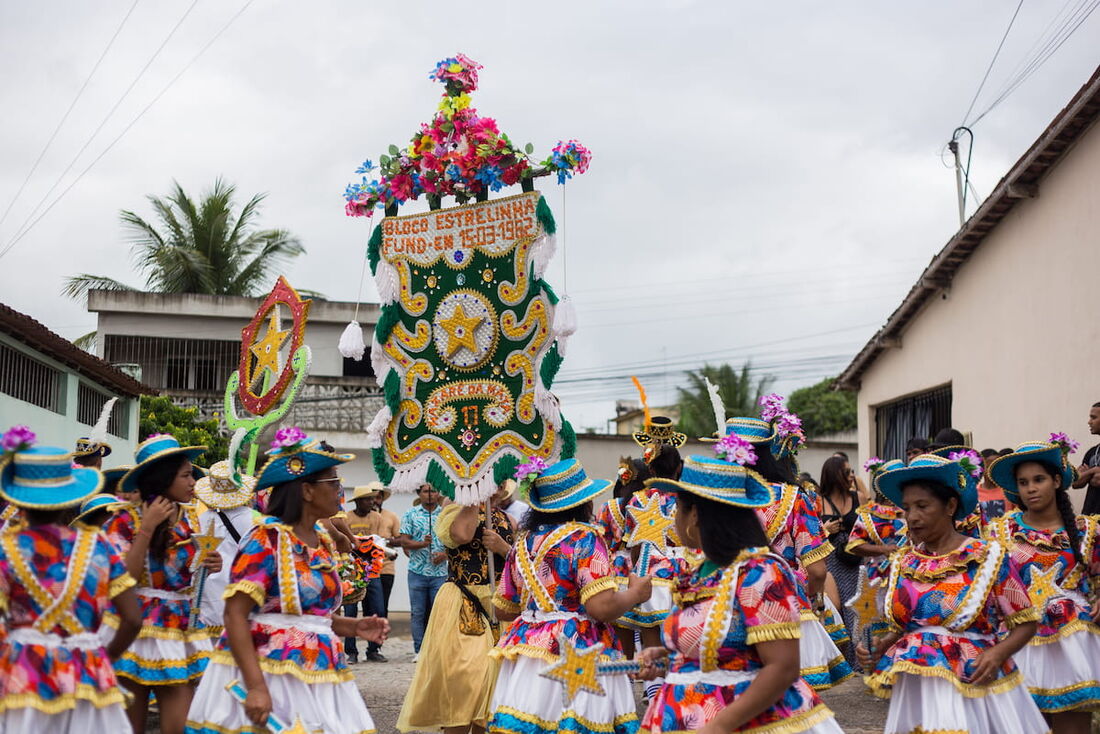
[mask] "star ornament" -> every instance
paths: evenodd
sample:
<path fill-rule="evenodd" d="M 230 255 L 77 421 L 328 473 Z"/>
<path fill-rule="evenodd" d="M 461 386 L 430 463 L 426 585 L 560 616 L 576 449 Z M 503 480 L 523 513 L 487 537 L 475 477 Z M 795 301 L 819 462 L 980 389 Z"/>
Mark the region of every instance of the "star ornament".
<path fill-rule="evenodd" d="M 642 507 L 630 506 L 628 511 L 635 522 L 635 528 L 628 542 L 629 547 L 637 546 L 644 542 L 648 542 L 656 546 L 662 552 L 667 551 L 668 541 L 668 534 L 674 523 L 672 518 L 664 515 L 661 511 L 659 494 L 655 493 L 648 498 Z"/>
<path fill-rule="evenodd" d="M 856 613 L 861 625 L 865 627 L 869 626 L 878 618 L 878 610 L 877 601 L 878 589 L 869 582 L 866 567 L 862 565 L 859 570 L 859 576 L 856 595 L 847 601 L 847 605 Z"/>
<path fill-rule="evenodd" d="M 208 530 L 205 534 L 192 536 L 192 539 L 195 544 L 197 549 L 196 564 L 200 566 L 211 553 L 216 551 L 221 542 L 221 538 L 214 535 L 212 522 Z"/>
<path fill-rule="evenodd" d="M 265 370 L 269 371 L 273 379 L 278 377 L 281 371 L 279 360 L 279 351 L 289 336 L 289 330 L 281 330 L 277 310 L 273 308 L 269 314 L 269 319 L 266 332 L 263 338 L 250 346 L 250 351 L 257 359 L 253 380 L 258 379 Z"/>
<path fill-rule="evenodd" d="M 450 317 L 439 322 L 440 326 L 448 333 L 447 354 L 448 359 L 452 358 L 460 349 L 465 348 L 472 354 L 477 355 L 477 348 L 475 333 L 485 320 L 485 316 L 467 316 L 462 304 L 457 304 Z"/>
<path fill-rule="evenodd" d="M 563 688 L 563 703 L 567 709 L 578 693 L 583 690 L 598 696 L 604 696 L 605 692 L 598 679 L 597 668 L 604 645 L 599 643 L 584 649 L 578 649 L 572 641 L 563 634 L 558 634 L 559 654 L 558 662 L 540 674 L 541 677 L 560 682 Z"/>
<path fill-rule="evenodd" d="M 1045 609 L 1048 602 L 1062 595 L 1063 591 L 1056 580 L 1062 568 L 1060 560 L 1044 571 L 1039 570 L 1038 566 L 1032 566 L 1029 576 L 1028 593 L 1035 607 L 1041 610 Z"/>

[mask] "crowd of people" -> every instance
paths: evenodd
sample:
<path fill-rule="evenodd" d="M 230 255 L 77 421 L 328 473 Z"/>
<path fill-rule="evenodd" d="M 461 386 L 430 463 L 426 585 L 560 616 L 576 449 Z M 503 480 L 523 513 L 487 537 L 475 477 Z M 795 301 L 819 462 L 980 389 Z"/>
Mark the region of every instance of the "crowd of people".
<path fill-rule="evenodd" d="M 339 470 L 352 458 L 292 427 L 279 430 L 254 478 L 225 461 L 202 470 L 194 463 L 205 450 L 161 433 L 140 443 L 131 465 L 102 470 L 110 446 L 83 440 L 72 450 L 41 445 L 27 426 L 4 433 L 0 463 L 0 732 L 145 731 L 150 705 L 156 705 L 164 734 L 273 731 L 372 732 L 374 725 L 349 668 L 366 642 L 365 661 L 381 662 L 397 554 L 407 555 L 416 668 L 397 723 L 399 731 L 519 733 L 840 732 L 819 693 L 860 672 L 871 693 L 891 700 L 885 732 L 1084 733 L 1100 703 L 1100 628 L 1096 623 L 1100 460 L 1096 446 L 1075 467 L 1072 440 L 1060 433 L 1007 450 L 977 451 L 954 429 L 911 441 L 905 460 L 868 460 L 865 486 L 842 453 L 825 461 L 818 484 L 799 472 L 800 424 L 775 395 L 765 398 L 761 415 L 730 418 L 712 438 L 713 454 L 683 456 L 686 437 L 658 416 L 635 435 L 641 457 L 623 459 L 614 481 L 589 478 L 576 458 L 552 464 L 531 457 L 482 505 L 456 505 L 426 482 L 403 518 L 383 508 L 390 492 L 379 483 L 354 488 L 348 512 Z M 1088 487 L 1083 514 L 1075 512 L 1069 491 Z M 1100 434 L 1100 402 L 1088 417 L 1091 433 Z"/>

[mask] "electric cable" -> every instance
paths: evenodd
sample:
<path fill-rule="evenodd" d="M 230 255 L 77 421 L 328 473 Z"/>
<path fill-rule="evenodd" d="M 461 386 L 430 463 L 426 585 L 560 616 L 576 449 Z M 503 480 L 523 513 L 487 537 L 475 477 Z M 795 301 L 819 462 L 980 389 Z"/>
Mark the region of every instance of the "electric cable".
<path fill-rule="evenodd" d="M 1025 0 L 1020 0 L 1015 9 L 1002 37 L 975 93 L 960 123 L 960 127 L 965 126 L 968 119 L 978 98 L 986 83 L 1020 11 Z"/>

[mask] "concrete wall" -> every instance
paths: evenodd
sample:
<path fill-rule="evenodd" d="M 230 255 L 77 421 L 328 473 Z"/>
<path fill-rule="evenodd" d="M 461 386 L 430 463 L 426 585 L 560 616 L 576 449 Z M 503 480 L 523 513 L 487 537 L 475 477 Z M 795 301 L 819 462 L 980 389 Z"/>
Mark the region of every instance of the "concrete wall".
<path fill-rule="evenodd" d="M 1100 126 L 1093 126 L 1042 181 L 1038 198 L 1020 201 L 959 270 L 948 292 L 930 302 L 902 335 L 901 347 L 884 351 L 864 374 L 858 395 L 860 456 L 875 452 L 875 406 L 948 383 L 953 388 L 952 425 L 965 432 L 971 431 L 977 448 L 1013 446 L 1027 440 L 1045 439 L 1050 431 L 1065 431 L 1085 446 L 1092 445 L 1086 424 L 1089 407 L 1100 399 L 1095 367 L 1100 361 L 1100 322 L 1096 305 L 1097 276 L 1100 271 L 1100 204 Z"/>

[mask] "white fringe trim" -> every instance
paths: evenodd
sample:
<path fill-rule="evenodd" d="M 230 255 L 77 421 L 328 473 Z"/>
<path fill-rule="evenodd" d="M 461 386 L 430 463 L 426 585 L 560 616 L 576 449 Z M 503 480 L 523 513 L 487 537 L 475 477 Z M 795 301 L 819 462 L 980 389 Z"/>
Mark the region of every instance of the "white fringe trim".
<path fill-rule="evenodd" d="M 535 386 L 535 405 L 538 412 L 555 431 L 560 431 L 562 424 L 562 420 L 559 400 L 552 392 L 543 385 L 541 378 L 537 378 Z"/>
<path fill-rule="evenodd" d="M 397 302 L 400 294 L 400 279 L 397 269 L 392 265 L 384 260 L 380 260 L 375 273 L 375 279 L 376 285 L 379 295 L 381 305 L 385 305 Z"/>
<path fill-rule="evenodd" d="M 363 357 L 366 347 L 361 326 L 358 321 L 354 320 L 346 326 L 340 337 L 338 345 L 338 349 L 342 356 L 357 361 L 361 361 Z"/>
<path fill-rule="evenodd" d="M 389 407 L 384 405 L 375 416 L 369 425 L 366 431 L 366 446 L 371 449 L 381 448 L 383 444 L 383 438 L 387 427 L 392 419 L 392 413 Z"/>
<path fill-rule="evenodd" d="M 556 251 L 556 236 L 552 234 L 543 234 L 533 245 L 529 253 L 529 258 L 536 279 L 542 278 L 549 263 Z"/>
<path fill-rule="evenodd" d="M 432 456 L 425 455 L 418 458 L 401 468 L 397 468 L 393 478 L 389 485 L 390 489 L 396 492 L 413 492 L 425 481 Z"/>
<path fill-rule="evenodd" d="M 487 471 L 472 483 L 462 484 L 456 484 L 455 493 L 455 501 L 460 504 L 467 505 L 478 504 L 485 501 L 495 493 L 497 488 L 492 471 Z"/>

